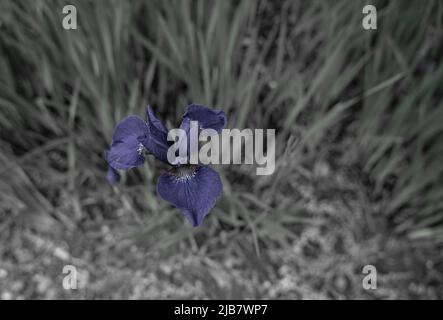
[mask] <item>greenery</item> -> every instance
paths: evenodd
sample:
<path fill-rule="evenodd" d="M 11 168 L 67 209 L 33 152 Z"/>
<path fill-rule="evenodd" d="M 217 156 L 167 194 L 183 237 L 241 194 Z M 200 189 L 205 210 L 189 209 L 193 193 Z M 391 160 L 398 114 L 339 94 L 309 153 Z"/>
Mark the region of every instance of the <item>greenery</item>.
<path fill-rule="evenodd" d="M 439 1 L 372 1 L 378 9 L 378 30 L 366 31 L 361 27 L 363 1 L 283 1 L 189 1 L 122 1 L 118 0 L 80 1 L 0 1 L 0 253 L 0 293 L 2 298 L 296 298 L 442 298 L 443 286 L 443 99 L 443 3 Z M 193 101 L 228 112 L 230 128 L 276 128 L 276 172 L 269 176 L 256 176 L 254 166 L 220 166 L 225 193 L 201 227 L 193 229 L 179 212 L 156 195 L 156 178 L 164 169 L 151 157 L 143 168 L 129 171 L 116 188 L 107 184 L 104 151 L 108 148 L 114 127 L 127 114 L 143 115 L 148 102 L 171 129 L 177 124 L 187 105 Z M 84 272 L 86 288 L 73 292 L 62 290 L 62 270 L 64 264 L 74 264 Z M 373 263 L 379 272 L 379 290 L 366 291 L 361 288 L 362 266 Z M 62 7 L 74 3 L 78 16 L 78 30 L 62 29 Z"/>

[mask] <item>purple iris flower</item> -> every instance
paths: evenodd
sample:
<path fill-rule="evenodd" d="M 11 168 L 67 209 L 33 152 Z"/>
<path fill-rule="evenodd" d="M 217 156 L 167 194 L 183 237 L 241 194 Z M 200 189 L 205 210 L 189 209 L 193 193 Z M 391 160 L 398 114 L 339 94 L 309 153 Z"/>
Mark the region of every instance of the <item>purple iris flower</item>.
<path fill-rule="evenodd" d="M 194 227 L 200 225 L 207 214 L 211 211 L 222 192 L 222 184 L 219 174 L 207 165 L 181 164 L 173 165 L 168 162 L 167 151 L 173 142 L 167 140 L 168 130 L 154 114 L 152 108 L 148 105 L 146 115 L 146 121 L 136 116 L 129 116 L 121 121 L 117 126 L 114 133 L 110 150 L 105 154 L 111 169 L 126 170 L 142 165 L 145 159 L 143 154 L 146 150 L 164 163 L 171 165 L 171 169 L 159 177 L 157 184 L 157 192 L 165 200 L 180 209 L 187 219 Z M 186 110 L 180 127 L 189 133 L 189 121 L 198 121 L 200 129 L 212 128 L 220 133 L 227 123 L 227 115 L 222 111 L 214 110 L 202 105 L 191 104 Z M 108 173 L 108 180 L 114 177 L 114 173 Z"/>
<path fill-rule="evenodd" d="M 113 168 L 109 166 L 107 174 L 107 179 L 110 184 L 113 185 L 117 184 L 120 180 L 120 175 L 118 171 Z"/>

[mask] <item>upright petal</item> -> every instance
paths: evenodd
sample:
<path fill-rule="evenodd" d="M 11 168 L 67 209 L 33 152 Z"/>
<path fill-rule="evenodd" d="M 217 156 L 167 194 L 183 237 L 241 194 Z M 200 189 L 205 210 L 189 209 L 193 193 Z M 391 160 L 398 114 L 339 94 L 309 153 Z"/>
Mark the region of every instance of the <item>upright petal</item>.
<path fill-rule="evenodd" d="M 150 105 L 148 105 L 147 108 L 146 113 L 146 117 L 148 125 L 151 129 L 152 132 L 158 134 L 167 134 L 167 129 L 165 125 L 156 117 Z"/>
<path fill-rule="evenodd" d="M 183 117 L 188 118 L 192 121 L 198 121 L 200 126 L 202 129 L 211 128 L 215 130 L 220 133 L 222 129 L 226 127 L 228 119 L 226 113 L 220 110 L 214 110 L 203 105 L 191 104 L 187 109 Z"/>
<path fill-rule="evenodd" d="M 155 115 L 152 110 L 151 106 L 148 105 L 146 113 L 147 123 L 149 133 L 146 137 L 142 142 L 145 148 L 151 152 L 156 158 L 164 162 L 168 163 L 167 156 L 167 151 L 171 143 L 167 141 L 167 137 L 168 133 L 167 129 Z"/>
<path fill-rule="evenodd" d="M 114 133 L 111 147 L 106 156 L 109 165 L 115 169 L 126 170 L 142 165 L 144 162 L 144 158 L 142 154 L 143 148 L 141 141 L 144 141 L 149 134 L 148 128 L 145 122 L 140 118 L 136 116 L 129 116 L 120 122 L 117 126 Z"/>
<path fill-rule="evenodd" d="M 158 180 L 157 191 L 162 198 L 182 210 L 182 212 L 188 220 L 194 227 L 198 226 L 202 223 L 204 218 L 214 206 L 222 191 L 222 183 L 219 174 L 208 166 L 185 166 L 175 168 L 170 172 L 161 175 Z"/>

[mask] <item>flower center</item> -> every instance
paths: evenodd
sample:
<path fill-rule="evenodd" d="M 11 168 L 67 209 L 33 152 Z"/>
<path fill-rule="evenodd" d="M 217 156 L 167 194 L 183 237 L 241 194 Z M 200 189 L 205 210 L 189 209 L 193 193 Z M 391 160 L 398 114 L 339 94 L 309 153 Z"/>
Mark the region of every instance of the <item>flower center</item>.
<path fill-rule="evenodd" d="M 142 143 L 139 143 L 137 150 L 138 154 L 141 155 L 143 153 L 144 147 Z"/>
<path fill-rule="evenodd" d="M 174 177 L 175 182 L 186 182 L 190 180 L 195 177 L 197 170 L 199 166 L 197 165 L 181 165 L 179 166 L 175 166 L 170 170 L 170 174 Z"/>

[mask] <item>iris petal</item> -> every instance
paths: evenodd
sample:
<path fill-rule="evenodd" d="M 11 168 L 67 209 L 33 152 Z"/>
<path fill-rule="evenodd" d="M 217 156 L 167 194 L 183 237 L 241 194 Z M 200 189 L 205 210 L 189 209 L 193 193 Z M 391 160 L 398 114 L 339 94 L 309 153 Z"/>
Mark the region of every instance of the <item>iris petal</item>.
<path fill-rule="evenodd" d="M 156 117 L 150 105 L 148 105 L 146 112 L 146 117 L 148 125 L 150 128 L 152 133 L 156 135 L 161 135 L 166 134 L 167 136 L 167 129 L 163 123 Z"/>
<path fill-rule="evenodd" d="M 188 220 L 194 227 L 198 226 L 202 223 L 204 218 L 214 206 L 218 198 L 222 192 L 222 183 L 219 174 L 208 166 L 200 166 L 188 172 L 182 173 L 166 173 L 161 175 L 158 180 L 157 191 L 162 198 L 182 210 L 182 212 Z"/>
<path fill-rule="evenodd" d="M 152 108 L 148 105 L 146 113 L 147 125 L 149 133 L 142 142 L 145 148 L 151 152 L 156 158 L 164 162 L 168 163 L 167 156 L 167 151 L 171 143 L 167 141 L 167 137 L 168 133 L 167 129 L 155 115 L 153 112 Z"/>
<path fill-rule="evenodd" d="M 109 166 L 107 174 L 107 179 L 110 184 L 113 185 L 117 184 L 120 180 L 120 175 L 117 170 L 116 170 L 110 166 Z"/>
<path fill-rule="evenodd" d="M 226 113 L 220 110 L 214 110 L 203 105 L 191 104 L 187 109 L 183 117 L 188 118 L 192 121 L 199 121 L 199 126 L 203 129 L 210 128 L 216 130 L 219 134 L 222 129 L 226 127 L 227 123 L 227 117 Z"/>
<path fill-rule="evenodd" d="M 144 162 L 144 158 L 141 153 L 141 141 L 145 140 L 149 133 L 146 123 L 140 118 L 136 116 L 129 116 L 120 122 L 117 126 L 113 136 L 111 147 L 106 156 L 109 165 L 115 169 L 126 170 L 142 165 Z"/>
<path fill-rule="evenodd" d="M 142 137 L 148 134 L 148 129 L 146 123 L 140 117 L 136 116 L 128 116 L 120 122 L 117 126 L 115 130 L 112 138 L 113 142 L 118 141 L 123 141 L 129 137 L 133 137 L 137 138 Z"/>

